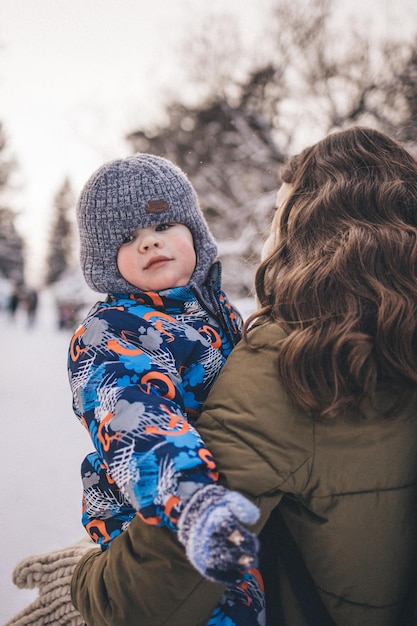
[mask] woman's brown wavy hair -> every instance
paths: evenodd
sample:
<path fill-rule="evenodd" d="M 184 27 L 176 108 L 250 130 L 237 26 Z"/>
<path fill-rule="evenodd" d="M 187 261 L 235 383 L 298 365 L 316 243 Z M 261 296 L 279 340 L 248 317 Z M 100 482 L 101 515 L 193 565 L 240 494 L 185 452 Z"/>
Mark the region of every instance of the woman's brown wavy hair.
<path fill-rule="evenodd" d="M 387 408 L 386 415 L 394 415 L 417 401 L 417 160 L 394 140 L 373 129 L 356 127 L 332 134 L 290 160 L 281 173 L 282 180 L 293 185 L 292 193 L 282 208 L 276 248 L 259 266 L 256 276 L 256 292 L 261 308 L 248 320 L 246 329 L 256 320 L 274 319 L 281 325 L 288 335 L 283 342 L 278 357 L 280 377 L 293 400 L 315 416 L 333 418 L 344 413 L 360 415 L 363 399 L 372 401 L 378 389 L 388 388 L 396 400 Z"/>

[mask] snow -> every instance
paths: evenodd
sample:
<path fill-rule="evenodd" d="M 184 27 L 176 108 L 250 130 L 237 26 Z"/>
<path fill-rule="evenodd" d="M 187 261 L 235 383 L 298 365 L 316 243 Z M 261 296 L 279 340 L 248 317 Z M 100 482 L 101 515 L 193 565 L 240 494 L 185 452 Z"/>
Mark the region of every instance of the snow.
<path fill-rule="evenodd" d="M 0 550 L 2 556 L 0 568 L 0 624 L 4 623 L 33 600 L 37 595 L 37 590 L 20 590 L 12 583 L 12 572 L 17 563 L 25 557 L 64 547 L 86 536 L 81 523 L 81 495 L 80 464 L 86 453 L 92 450 L 88 435 L 72 412 L 71 397 L 66 369 L 67 350 L 71 336 L 70 330 L 59 330 L 50 294 L 42 293 L 37 319 L 33 327 L 28 327 L 24 311 L 19 311 L 15 320 L 10 320 L 5 311 L 0 311 L 0 336 L 2 355 L 0 383 L 0 404 L 3 426 L 3 443 L 0 458 L 0 467 L 3 478 Z"/>
<path fill-rule="evenodd" d="M 81 523 L 81 493 L 80 464 L 85 455 L 93 449 L 89 437 L 72 412 L 71 397 L 66 368 L 67 351 L 71 336 L 71 330 L 59 330 L 51 293 L 41 292 L 37 320 L 32 327 L 28 326 L 25 311 L 18 311 L 16 319 L 10 319 L 5 310 L 0 310 L 0 337 L 2 353 L 0 384 L 0 408 L 3 419 L 3 443 L 0 458 L 0 470 L 3 477 L 3 497 L 0 543 L 1 562 L 0 569 L 0 623 L 3 624 L 37 597 L 37 590 L 20 590 L 12 583 L 12 573 L 18 562 L 27 557 L 68 546 L 86 535 Z M 254 303 L 249 299 L 235 303 L 245 317 L 254 309 Z M 92 291 L 91 306 L 98 299 Z"/>

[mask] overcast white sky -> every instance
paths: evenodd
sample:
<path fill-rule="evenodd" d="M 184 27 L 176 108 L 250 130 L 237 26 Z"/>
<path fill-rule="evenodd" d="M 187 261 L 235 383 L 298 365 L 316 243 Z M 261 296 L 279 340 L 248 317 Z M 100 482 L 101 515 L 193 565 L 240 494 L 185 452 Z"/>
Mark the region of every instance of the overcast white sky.
<path fill-rule="evenodd" d="M 35 282 L 43 255 L 53 198 L 65 175 L 69 176 L 77 193 L 92 171 L 106 160 L 128 154 L 129 148 L 123 136 L 158 113 L 166 90 L 180 93 L 184 77 L 183 60 L 179 52 L 179 43 L 190 40 L 203 14 L 222 16 L 225 12 L 234 15 L 247 46 L 256 54 L 256 42 L 261 41 L 272 0 L 128 0 L 0 0 L 0 120 L 5 125 L 10 149 L 18 162 L 20 190 L 13 196 L 11 205 L 22 213 L 18 224 L 29 245 L 29 278 Z M 416 23 L 415 0 L 376 0 L 366 4 L 361 0 L 352 0 L 348 3 L 334 0 L 340 7 L 341 20 L 356 18 L 371 31 L 376 25 L 380 31 L 407 30 Z"/>

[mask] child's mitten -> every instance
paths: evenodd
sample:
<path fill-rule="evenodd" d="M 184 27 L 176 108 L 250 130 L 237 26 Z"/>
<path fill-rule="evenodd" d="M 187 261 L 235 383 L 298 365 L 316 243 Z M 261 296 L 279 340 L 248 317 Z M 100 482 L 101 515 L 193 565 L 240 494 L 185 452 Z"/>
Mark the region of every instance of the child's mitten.
<path fill-rule="evenodd" d="M 72 604 L 70 594 L 70 585 L 74 570 L 82 555 L 97 546 L 89 539 L 83 539 L 77 543 L 56 551 L 26 558 L 17 565 L 13 573 L 13 582 L 21 589 L 39 588 L 39 596 L 30 604 L 4 626 L 43 626 L 50 625 L 81 626 L 85 623 L 82 617 Z"/>
<path fill-rule="evenodd" d="M 259 545 L 257 537 L 242 526 L 242 523 L 253 524 L 258 519 L 259 511 L 257 507 L 245 497 L 238 492 L 230 491 L 219 485 L 209 485 L 200 489 L 194 494 L 181 513 L 178 524 L 178 538 L 185 547 L 187 556 L 196 569 L 207 578 L 225 584 L 238 583 L 250 568 L 257 565 L 257 556 Z"/>

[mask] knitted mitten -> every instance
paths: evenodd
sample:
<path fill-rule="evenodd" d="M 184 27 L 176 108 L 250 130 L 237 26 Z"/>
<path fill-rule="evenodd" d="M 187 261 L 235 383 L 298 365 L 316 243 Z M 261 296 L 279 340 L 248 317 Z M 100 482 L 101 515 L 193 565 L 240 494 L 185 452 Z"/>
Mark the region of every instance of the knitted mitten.
<path fill-rule="evenodd" d="M 18 588 L 25 589 L 39 588 L 39 595 L 31 604 L 16 615 L 5 626 L 38 626 L 51 625 L 82 626 L 84 622 L 80 614 L 72 604 L 70 594 L 70 586 L 73 573 L 76 566 L 82 555 L 97 546 L 89 538 L 85 538 L 71 546 L 52 552 L 26 558 L 17 565 L 13 573 L 13 581 Z"/>
<path fill-rule="evenodd" d="M 200 489 L 194 494 L 181 513 L 178 524 L 178 538 L 185 547 L 187 556 L 196 569 L 207 578 L 221 583 L 230 584 L 240 582 L 244 574 L 252 567 L 257 566 L 257 554 L 259 547 L 257 537 L 245 529 L 240 523 L 253 524 L 258 519 L 259 511 L 255 505 L 238 492 L 230 491 L 219 485 L 209 485 Z"/>

